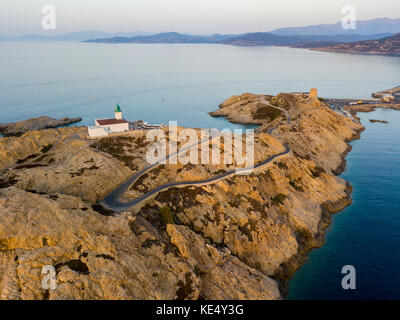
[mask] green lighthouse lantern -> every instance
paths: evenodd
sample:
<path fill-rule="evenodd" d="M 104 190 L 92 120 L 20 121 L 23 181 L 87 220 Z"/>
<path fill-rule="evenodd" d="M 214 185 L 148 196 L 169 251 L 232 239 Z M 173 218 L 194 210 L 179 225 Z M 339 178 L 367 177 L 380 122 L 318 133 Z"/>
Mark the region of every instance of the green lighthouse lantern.
<path fill-rule="evenodd" d="M 116 103 L 115 114 L 115 119 L 120 120 L 122 120 L 122 113 L 121 108 L 118 103 L 117 105 Z"/>

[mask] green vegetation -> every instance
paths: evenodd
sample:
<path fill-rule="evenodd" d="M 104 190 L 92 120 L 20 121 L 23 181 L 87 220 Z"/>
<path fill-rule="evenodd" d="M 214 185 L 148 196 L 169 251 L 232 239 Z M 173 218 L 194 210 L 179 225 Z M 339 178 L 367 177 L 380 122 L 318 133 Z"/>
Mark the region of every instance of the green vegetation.
<path fill-rule="evenodd" d="M 296 190 L 302 192 L 304 192 L 304 188 L 301 185 L 302 180 L 300 177 L 296 179 L 289 182 L 290 185 Z"/>
<path fill-rule="evenodd" d="M 159 245 L 162 243 L 158 240 L 147 239 L 142 243 L 142 247 L 145 248 L 150 248 L 154 245 Z"/>
<path fill-rule="evenodd" d="M 311 169 L 311 173 L 313 177 L 313 178 L 317 178 L 320 177 L 321 174 L 325 173 L 325 171 L 322 167 L 318 166 L 316 166 L 312 171 Z"/>
<path fill-rule="evenodd" d="M 257 120 L 267 120 L 270 122 L 282 116 L 282 111 L 279 110 L 270 106 L 265 105 L 260 103 L 258 106 L 259 107 L 253 117 Z"/>
<path fill-rule="evenodd" d="M 133 137 L 127 137 L 121 136 L 119 137 L 109 137 L 101 139 L 93 143 L 91 147 L 96 149 L 110 154 L 119 160 L 124 163 L 132 170 L 138 170 L 137 166 L 132 163 L 138 156 L 126 155 L 124 148 L 131 149 L 132 145 Z"/>
<path fill-rule="evenodd" d="M 272 205 L 276 205 L 283 204 L 284 200 L 285 201 L 287 197 L 287 195 L 279 193 L 275 196 L 271 198 Z"/>
<path fill-rule="evenodd" d="M 198 267 L 198 266 L 197 264 L 194 268 L 194 272 L 197 277 L 201 277 L 207 274 L 206 273 L 206 272 L 202 270 Z"/>
<path fill-rule="evenodd" d="M 288 169 L 287 165 L 282 162 L 280 162 L 277 164 L 278 168 L 286 170 Z"/>
<path fill-rule="evenodd" d="M 286 110 L 288 110 L 293 106 L 294 106 L 297 100 L 296 96 L 292 94 L 285 93 L 281 93 L 271 99 L 271 104 L 282 108 Z"/>
<path fill-rule="evenodd" d="M 82 168 L 75 172 L 72 172 L 70 173 L 71 177 L 80 176 L 81 176 L 87 171 L 95 170 L 99 169 L 99 167 L 95 165 L 90 166 L 92 167 L 86 168 Z"/>
<path fill-rule="evenodd" d="M 161 221 L 164 225 L 171 224 L 175 224 L 175 216 L 172 212 L 170 207 L 166 206 L 165 206 L 161 208 L 159 212 L 159 216 Z"/>
<path fill-rule="evenodd" d="M 48 144 L 48 145 L 42 147 L 41 152 L 43 153 L 47 153 L 53 146 L 52 144 Z"/>
<path fill-rule="evenodd" d="M 241 227 L 242 226 L 238 226 L 239 230 L 248 237 L 249 241 L 252 242 L 254 241 L 254 239 L 252 235 L 252 232 L 255 232 L 257 229 L 257 223 L 253 220 L 249 219 L 248 223 Z"/>
<path fill-rule="evenodd" d="M 177 297 L 176 299 L 179 300 L 184 300 L 192 295 L 194 291 L 192 286 L 193 282 L 192 278 L 191 277 L 191 273 L 189 272 L 185 274 L 185 283 L 181 280 L 178 281 L 178 288 L 176 293 Z"/>
<path fill-rule="evenodd" d="M 240 196 L 236 195 L 231 193 L 230 196 L 232 200 L 228 202 L 229 205 L 234 208 L 238 208 L 240 206 L 241 202 Z"/>
<path fill-rule="evenodd" d="M 123 137 L 117 138 L 108 137 L 97 141 L 90 146 L 104 152 L 109 153 L 115 155 L 121 155 L 124 151 L 124 146 L 127 144 L 123 143 L 124 139 L 120 139 Z"/>

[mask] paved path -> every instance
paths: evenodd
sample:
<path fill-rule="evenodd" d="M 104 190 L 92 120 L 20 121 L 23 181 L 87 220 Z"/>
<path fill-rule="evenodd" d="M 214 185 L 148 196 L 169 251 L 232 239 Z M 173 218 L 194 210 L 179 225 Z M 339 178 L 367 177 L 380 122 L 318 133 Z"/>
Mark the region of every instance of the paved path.
<path fill-rule="evenodd" d="M 101 202 L 104 207 L 118 213 L 127 211 L 133 207 L 138 206 L 146 201 L 155 197 L 161 192 L 165 191 L 171 188 L 182 188 L 192 186 L 204 186 L 216 183 L 234 176 L 253 172 L 255 170 L 264 168 L 270 164 L 275 160 L 281 157 L 285 156 L 291 152 L 291 150 L 289 146 L 285 144 L 285 151 L 269 157 L 252 168 L 235 169 L 213 177 L 211 178 L 199 181 L 192 181 L 176 182 L 170 183 L 160 186 L 141 196 L 128 202 L 124 202 L 120 200 L 121 197 L 141 176 L 162 164 L 164 161 L 175 157 L 182 153 L 186 152 L 190 149 L 195 147 L 198 148 L 201 144 L 209 142 L 217 136 L 213 135 L 208 139 L 202 141 L 198 144 L 185 148 L 177 153 L 171 155 L 160 161 L 141 170 L 136 173 L 105 197 Z M 290 116 L 287 110 L 272 105 L 266 100 L 264 96 L 261 96 L 262 102 L 272 107 L 280 110 L 284 112 L 288 123 L 291 121 Z M 268 129 L 268 133 L 271 134 L 276 127 Z"/>

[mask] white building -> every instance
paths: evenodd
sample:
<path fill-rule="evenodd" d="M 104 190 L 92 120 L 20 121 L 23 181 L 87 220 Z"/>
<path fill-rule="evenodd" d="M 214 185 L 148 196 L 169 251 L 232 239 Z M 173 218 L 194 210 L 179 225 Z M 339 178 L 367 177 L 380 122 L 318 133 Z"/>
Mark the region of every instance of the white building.
<path fill-rule="evenodd" d="M 95 126 L 89 126 L 88 131 L 90 138 L 104 137 L 111 133 L 129 131 L 129 122 L 122 118 L 122 112 L 120 106 L 117 104 L 115 111 L 115 119 L 95 119 Z"/>
<path fill-rule="evenodd" d="M 107 132 L 104 128 L 97 126 L 90 126 L 89 128 L 88 126 L 88 131 L 89 135 L 91 138 L 104 137 L 108 135 L 108 130 Z"/>

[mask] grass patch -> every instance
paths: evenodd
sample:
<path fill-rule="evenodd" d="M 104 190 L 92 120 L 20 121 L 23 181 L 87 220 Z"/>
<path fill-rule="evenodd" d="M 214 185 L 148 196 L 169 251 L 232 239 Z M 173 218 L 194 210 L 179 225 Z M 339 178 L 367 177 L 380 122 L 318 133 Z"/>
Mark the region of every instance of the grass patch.
<path fill-rule="evenodd" d="M 176 293 L 177 297 L 176 299 L 179 300 L 185 300 L 186 298 L 191 296 L 194 291 L 192 287 L 193 281 L 191 277 L 191 273 L 187 272 L 185 276 L 185 282 L 184 282 L 181 280 L 178 281 L 178 288 Z"/>
<path fill-rule="evenodd" d="M 300 178 L 293 180 L 288 183 L 296 190 L 300 192 L 304 192 L 304 188 L 301 185 L 301 183 L 302 179 Z"/>
<path fill-rule="evenodd" d="M 43 153 L 47 153 L 53 146 L 52 144 L 48 144 L 48 145 L 42 147 L 41 152 Z"/>
<path fill-rule="evenodd" d="M 325 173 L 325 171 L 322 167 L 318 166 L 316 166 L 312 171 L 311 169 L 311 173 L 313 177 L 313 178 L 317 178 L 320 177 L 321 174 Z"/>
<path fill-rule="evenodd" d="M 159 212 L 159 216 L 161 221 L 164 225 L 171 224 L 175 224 L 176 220 L 176 218 L 172 211 L 170 207 L 166 206 L 165 206 L 161 208 Z"/>
<path fill-rule="evenodd" d="M 283 202 L 287 199 L 287 195 L 279 193 L 275 196 L 271 198 L 272 205 L 276 205 L 283 204 Z"/>
<path fill-rule="evenodd" d="M 278 162 L 280 163 L 277 163 L 278 168 L 285 170 L 289 169 L 288 168 L 287 165 L 282 162 Z"/>
<path fill-rule="evenodd" d="M 238 226 L 239 230 L 244 234 L 246 235 L 250 242 L 253 242 L 254 240 L 252 235 L 252 231 L 250 226 L 251 225 L 247 224 L 243 226 Z"/>
<path fill-rule="evenodd" d="M 254 119 L 259 120 L 268 120 L 268 122 L 271 122 L 276 119 L 282 116 L 282 111 L 279 110 L 270 106 L 259 104 L 260 107 L 258 108 L 256 112 L 253 116 Z"/>

